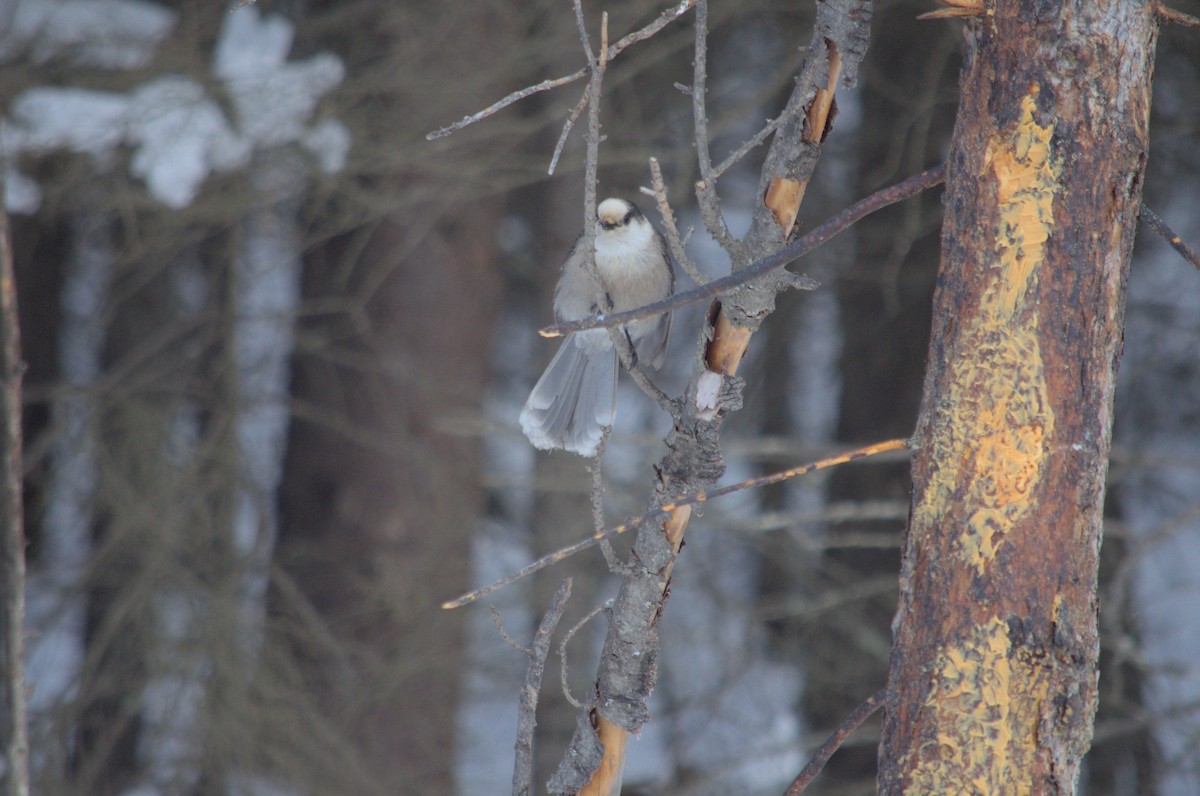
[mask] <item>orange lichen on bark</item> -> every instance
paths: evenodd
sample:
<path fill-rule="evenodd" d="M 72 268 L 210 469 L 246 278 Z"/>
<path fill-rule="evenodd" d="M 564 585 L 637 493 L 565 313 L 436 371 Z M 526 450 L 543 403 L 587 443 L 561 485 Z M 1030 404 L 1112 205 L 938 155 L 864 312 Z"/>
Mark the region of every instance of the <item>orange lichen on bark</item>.
<path fill-rule="evenodd" d="M 989 142 L 984 162 L 984 176 L 995 181 L 998 203 L 994 251 L 984 255 L 980 264 L 986 280 L 978 310 L 966 319 L 958 345 L 969 350 L 963 355 L 953 355 L 952 378 L 934 419 L 931 437 L 939 464 L 914 511 L 914 519 L 930 523 L 948 515 L 951 500 L 975 507 L 956 546 L 965 560 L 981 574 L 997 552 L 1005 534 L 1029 512 L 1034 490 L 1041 480 L 1054 425 L 1038 334 L 1039 312 L 1032 298 L 1036 293 L 1039 267 L 1045 259 L 1045 245 L 1054 226 L 1053 204 L 1060 166 L 1052 154 L 1053 123 L 1041 125 L 1035 117 L 1038 88 L 1035 84 L 1022 100 L 1016 126 L 999 133 Z"/>
<path fill-rule="evenodd" d="M 1037 752 L 1037 729 L 1042 706 L 1049 693 L 1049 672 L 1029 651 L 1011 646 L 1007 624 L 996 618 L 976 628 L 962 642 L 944 650 L 935 667 L 932 684 L 921 710 L 934 713 L 936 725 L 945 729 L 935 739 L 924 744 L 915 752 L 914 772 L 904 791 L 910 794 L 1016 794 L 1029 786 L 1012 772 L 1029 769 Z M 964 738 L 979 742 L 963 743 Z"/>
<path fill-rule="evenodd" d="M 1054 130 L 1053 123 L 1042 127 L 1034 116 L 1039 88 L 1035 84 L 1022 100 L 1018 125 L 1010 136 L 1001 136 L 989 142 L 984 165 L 985 172 L 991 171 L 997 182 L 1000 218 L 996 236 L 1001 276 L 990 288 L 999 295 L 985 298 L 982 309 L 991 314 L 996 323 L 1002 323 L 1024 306 L 1028 289 L 1037 285 L 1033 271 L 1044 260 L 1046 242 L 1054 225 L 1053 202 L 1059 175 L 1059 166 L 1052 157 L 1051 140 Z"/>

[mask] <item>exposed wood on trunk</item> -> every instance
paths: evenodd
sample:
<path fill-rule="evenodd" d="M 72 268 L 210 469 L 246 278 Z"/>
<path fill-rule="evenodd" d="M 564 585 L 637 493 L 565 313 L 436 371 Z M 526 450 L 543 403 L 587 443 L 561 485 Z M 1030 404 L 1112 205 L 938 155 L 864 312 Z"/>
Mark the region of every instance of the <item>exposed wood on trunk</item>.
<path fill-rule="evenodd" d="M 922 411 L 915 439 L 912 510 L 906 542 L 880 766 L 881 793 L 1073 793 L 1081 757 L 1091 743 L 1098 659 L 1096 577 L 1116 366 L 1120 350 L 1125 281 L 1141 193 L 1156 29 L 1152 6 L 1137 2 L 1031 4 L 1005 0 L 997 4 L 968 31 L 959 115 L 948 163 L 942 257 Z"/>

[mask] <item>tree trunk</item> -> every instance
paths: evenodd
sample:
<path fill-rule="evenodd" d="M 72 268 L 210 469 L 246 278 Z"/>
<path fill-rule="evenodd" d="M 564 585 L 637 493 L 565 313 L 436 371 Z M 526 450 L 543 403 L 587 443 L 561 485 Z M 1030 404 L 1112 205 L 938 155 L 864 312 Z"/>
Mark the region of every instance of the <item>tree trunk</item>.
<path fill-rule="evenodd" d="M 500 206 L 495 202 L 477 202 L 469 215 L 443 219 L 415 245 L 420 229 L 383 223 L 364 252 L 355 280 L 386 272 L 365 307 L 361 337 L 340 323 L 312 324 L 302 332 L 329 345 L 299 359 L 294 393 L 302 404 L 329 413 L 301 415 L 291 428 L 282 507 L 281 556 L 284 568 L 336 633 L 336 654 L 311 638 L 296 638 L 298 655 L 315 663 L 309 676 L 320 682 L 324 711 L 349 726 L 365 770 L 329 771 L 318 792 L 345 792 L 357 780 L 394 793 L 437 794 L 453 792 L 455 720 L 460 673 L 462 618 L 438 612 L 439 601 L 469 585 L 467 537 L 481 508 L 482 493 L 475 482 L 463 476 L 478 470 L 478 440 L 447 435 L 443 423 L 457 408 L 480 405 L 498 293 L 491 236 Z M 313 260 L 310 290 L 319 295 L 336 296 L 336 268 L 344 255 L 340 241 Z M 346 366 L 390 350 L 395 351 L 373 368 Z M 340 416 L 345 426 L 330 429 L 312 418 Z M 362 360 L 326 355 L 336 343 Z M 389 371 L 388 361 L 421 364 Z M 353 307 L 359 298 L 352 292 L 346 302 Z"/>
<path fill-rule="evenodd" d="M 948 162 L 943 246 L 924 398 L 915 440 L 911 518 L 906 542 L 880 763 L 881 793 L 1071 793 L 1092 735 L 1098 657 L 1096 579 L 1115 376 L 1121 341 L 1125 281 L 1140 201 L 1157 25 L 1150 6 L 1141 2 L 1035 4 L 1004 0 L 969 26 L 959 113 Z"/>

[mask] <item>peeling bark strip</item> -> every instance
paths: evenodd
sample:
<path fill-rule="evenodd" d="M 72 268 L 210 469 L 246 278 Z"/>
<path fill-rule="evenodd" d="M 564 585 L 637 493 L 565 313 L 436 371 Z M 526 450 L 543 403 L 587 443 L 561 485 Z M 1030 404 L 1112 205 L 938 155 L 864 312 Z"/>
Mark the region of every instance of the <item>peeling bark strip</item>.
<path fill-rule="evenodd" d="M 1122 331 L 1125 281 L 1141 193 L 1156 26 L 1151 5 L 1135 0 L 1071 0 L 1038 4 L 1001 0 L 969 27 L 959 112 L 948 165 L 943 246 L 925 391 L 915 442 L 912 513 L 906 543 L 880 761 L 880 793 L 1073 793 L 1081 757 L 1091 743 L 1098 658 L 1096 579 L 1115 376 Z"/>

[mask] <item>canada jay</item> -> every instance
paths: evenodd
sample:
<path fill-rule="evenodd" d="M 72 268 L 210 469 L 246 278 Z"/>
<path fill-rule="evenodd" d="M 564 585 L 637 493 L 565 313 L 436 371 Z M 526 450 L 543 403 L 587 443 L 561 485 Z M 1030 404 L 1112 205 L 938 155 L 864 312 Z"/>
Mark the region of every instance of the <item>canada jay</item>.
<path fill-rule="evenodd" d="M 604 312 L 623 312 L 669 297 L 674 289 L 674 274 L 665 241 L 633 203 L 611 197 L 598 204 L 595 243 L 595 262 L 600 284 L 585 270 L 582 234 L 569 253 L 555 291 L 554 310 L 558 321 L 575 321 Z M 520 415 L 521 428 L 535 447 L 545 450 L 560 448 L 588 457 L 595 456 L 605 428 L 611 426 L 615 417 L 618 356 L 607 328 L 585 330 L 567 337 L 532 391 Z M 660 368 L 666 354 L 670 323 L 670 313 L 632 322 L 620 330 L 631 344 L 636 360 Z"/>

